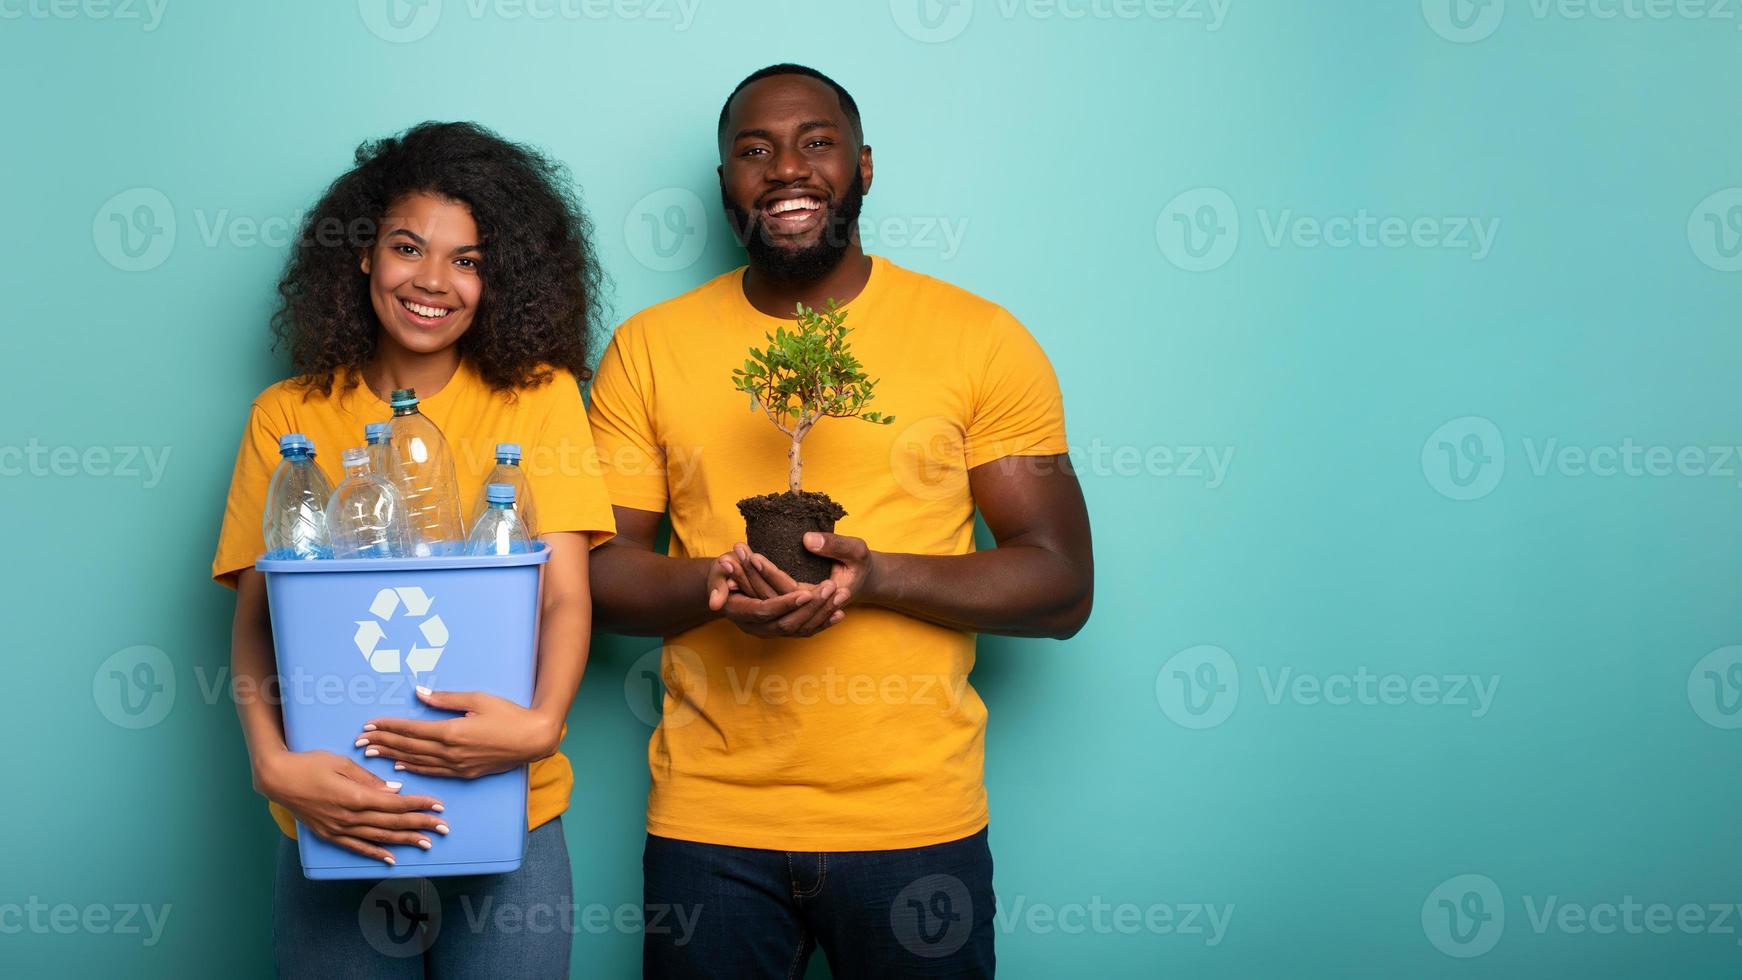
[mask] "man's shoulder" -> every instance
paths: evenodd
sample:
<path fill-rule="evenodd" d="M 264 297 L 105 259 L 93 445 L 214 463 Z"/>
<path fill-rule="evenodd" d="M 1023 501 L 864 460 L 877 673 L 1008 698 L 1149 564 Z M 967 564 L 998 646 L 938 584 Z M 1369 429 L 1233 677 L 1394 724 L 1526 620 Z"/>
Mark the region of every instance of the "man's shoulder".
<path fill-rule="evenodd" d="M 696 326 L 711 321 L 730 290 L 736 285 L 743 273 L 743 266 L 723 273 L 696 286 L 684 293 L 644 308 L 627 319 L 615 330 L 618 336 L 644 336 L 651 331 L 656 333 Z"/>
<path fill-rule="evenodd" d="M 969 317 L 990 317 L 1009 314 L 1001 305 L 966 288 L 919 271 L 907 268 L 882 257 L 877 257 L 887 278 L 884 290 L 897 302 L 916 302 L 931 306 L 949 307 Z"/>
<path fill-rule="evenodd" d="M 936 342 L 951 338 L 971 347 L 986 346 L 996 348 L 1015 343 L 1034 343 L 1032 334 L 1005 306 L 956 284 L 882 260 L 887 275 L 884 292 L 890 305 L 913 312 L 912 323 L 925 331 L 927 337 Z"/>

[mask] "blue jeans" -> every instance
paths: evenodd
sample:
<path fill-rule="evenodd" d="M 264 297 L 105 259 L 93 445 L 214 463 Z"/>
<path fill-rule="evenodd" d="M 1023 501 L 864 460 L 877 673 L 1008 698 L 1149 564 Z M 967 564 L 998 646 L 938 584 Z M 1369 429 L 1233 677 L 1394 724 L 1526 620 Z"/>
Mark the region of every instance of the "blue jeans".
<path fill-rule="evenodd" d="M 836 980 L 895 977 L 992 977 L 994 972 L 992 860 L 985 828 L 972 836 L 944 844 L 908 849 L 858 852 L 786 852 L 696 843 L 649 835 L 644 850 L 645 978 L 801 978 L 812 953 L 820 945 Z"/>
<path fill-rule="evenodd" d="M 279 976 L 293 980 L 508 977 L 566 978 L 575 923 L 569 860 L 559 818 L 530 831 L 521 869 L 505 874 L 448 877 L 314 881 L 303 877 L 295 841 L 285 838 L 278 852 L 273 908 L 274 952 Z"/>

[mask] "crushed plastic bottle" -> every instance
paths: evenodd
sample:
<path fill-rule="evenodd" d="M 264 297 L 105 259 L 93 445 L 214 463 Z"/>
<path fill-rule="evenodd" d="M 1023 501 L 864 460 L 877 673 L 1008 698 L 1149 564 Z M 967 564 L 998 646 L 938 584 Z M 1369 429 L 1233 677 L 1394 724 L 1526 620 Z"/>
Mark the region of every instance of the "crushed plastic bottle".
<path fill-rule="evenodd" d="M 390 395 L 394 414 L 390 424 L 390 443 L 397 460 L 398 472 L 393 476 L 406 505 L 409 525 L 415 537 L 414 553 L 420 556 L 437 554 L 459 543 L 464 533 L 454 465 L 449 447 L 439 427 L 418 409 L 419 401 L 413 389 L 397 389 Z"/>
<path fill-rule="evenodd" d="M 466 553 L 470 555 L 501 555 L 522 554 L 531 550 L 531 540 L 515 509 L 515 489 L 511 484 L 493 483 L 486 486 L 487 508 L 473 528 L 468 538 Z"/>
<path fill-rule="evenodd" d="M 496 483 L 511 485 L 515 491 L 515 508 L 530 538 L 536 538 L 538 533 L 535 506 L 527 476 L 520 464 L 522 457 L 521 445 L 514 443 L 498 443 L 495 450 L 496 466 L 485 476 L 468 518 L 468 527 L 475 526 L 488 507 L 486 488 L 491 484 Z"/>
<path fill-rule="evenodd" d="M 315 462 L 315 452 L 312 442 L 300 432 L 282 435 L 279 442 L 281 458 L 270 480 L 262 520 L 262 529 L 267 558 L 309 560 L 331 557 L 325 513 L 332 491 L 330 483 Z"/>
<path fill-rule="evenodd" d="M 406 506 L 397 488 L 373 470 L 368 449 L 359 447 L 345 450 L 342 457 L 347 476 L 333 493 L 327 511 L 326 519 L 333 558 L 394 558 L 408 556 L 416 546 L 407 523 Z"/>

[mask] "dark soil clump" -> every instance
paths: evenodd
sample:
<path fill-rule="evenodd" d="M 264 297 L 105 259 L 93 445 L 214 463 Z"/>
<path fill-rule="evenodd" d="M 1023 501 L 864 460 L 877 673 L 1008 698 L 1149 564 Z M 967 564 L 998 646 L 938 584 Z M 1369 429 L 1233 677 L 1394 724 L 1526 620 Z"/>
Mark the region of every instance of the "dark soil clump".
<path fill-rule="evenodd" d="M 846 515 L 845 509 L 824 493 L 806 491 L 797 496 L 786 491 L 746 498 L 738 502 L 738 507 L 746 522 L 746 541 L 751 551 L 762 555 L 798 582 L 815 584 L 827 580 L 835 561 L 810 552 L 803 544 L 803 534 L 813 531 L 832 533 L 838 520 Z"/>

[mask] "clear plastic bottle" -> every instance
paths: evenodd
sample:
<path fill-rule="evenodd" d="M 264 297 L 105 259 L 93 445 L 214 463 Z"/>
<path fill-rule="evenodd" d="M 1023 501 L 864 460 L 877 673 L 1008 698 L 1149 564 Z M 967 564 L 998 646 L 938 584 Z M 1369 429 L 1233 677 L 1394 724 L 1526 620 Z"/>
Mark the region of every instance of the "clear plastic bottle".
<path fill-rule="evenodd" d="M 394 478 L 406 505 L 409 525 L 415 537 L 414 553 L 420 556 L 435 554 L 459 544 L 464 533 L 454 465 L 450 450 L 438 426 L 418 410 L 418 399 L 413 389 L 396 389 L 390 397 L 394 414 L 390 424 L 390 443 L 399 468 Z"/>
<path fill-rule="evenodd" d="M 530 539 L 537 537 L 536 509 L 525 472 L 520 465 L 522 454 L 520 445 L 515 443 L 498 443 L 495 450 L 496 465 L 485 477 L 469 515 L 468 526 L 474 526 L 488 507 L 486 488 L 493 483 L 507 484 L 515 488 L 515 508 Z"/>
<path fill-rule="evenodd" d="M 531 550 L 531 540 L 515 509 L 515 488 L 509 484 L 493 483 L 486 486 L 485 494 L 487 502 L 486 510 L 473 527 L 468 539 L 466 553 L 470 555 L 506 555 L 526 553 Z"/>
<path fill-rule="evenodd" d="M 332 492 L 331 485 L 314 460 L 315 452 L 311 441 L 300 432 L 281 436 L 279 443 L 281 458 L 270 481 L 261 522 L 267 557 L 275 559 L 317 559 L 330 557 L 325 511 Z"/>
<path fill-rule="evenodd" d="M 333 557 L 338 559 L 404 557 L 412 552 L 414 542 L 406 521 L 406 507 L 397 488 L 372 470 L 369 449 L 359 447 L 345 450 L 342 456 L 347 478 L 332 493 L 326 517 Z"/>
<path fill-rule="evenodd" d="M 399 469 L 397 453 L 391 442 L 391 427 L 388 422 L 368 423 L 365 427 L 365 439 L 369 454 L 372 471 L 397 486 L 399 482 Z"/>

